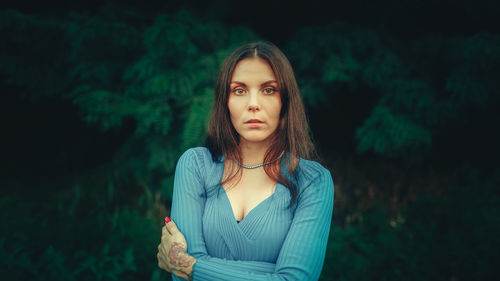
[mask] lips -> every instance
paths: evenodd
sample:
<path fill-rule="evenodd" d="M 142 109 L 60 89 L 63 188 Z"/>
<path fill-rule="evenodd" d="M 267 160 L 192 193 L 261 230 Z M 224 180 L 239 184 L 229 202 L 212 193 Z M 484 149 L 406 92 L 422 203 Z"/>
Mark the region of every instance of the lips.
<path fill-rule="evenodd" d="M 257 124 L 264 123 L 264 122 L 258 119 L 252 119 L 248 120 L 244 123 L 246 124 L 250 124 L 254 123 Z"/>

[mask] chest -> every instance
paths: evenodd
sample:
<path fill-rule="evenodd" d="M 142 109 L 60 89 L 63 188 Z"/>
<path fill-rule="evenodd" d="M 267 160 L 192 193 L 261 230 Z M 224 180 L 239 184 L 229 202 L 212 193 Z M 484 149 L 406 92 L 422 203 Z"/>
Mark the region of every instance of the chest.
<path fill-rule="evenodd" d="M 238 182 L 234 182 L 230 183 L 224 187 L 226 194 L 231 206 L 235 219 L 239 221 L 243 220 L 251 211 L 275 192 L 276 186 L 276 182 L 269 177 L 261 167 L 260 169 L 250 170 L 243 170 L 241 178 Z"/>
<path fill-rule="evenodd" d="M 270 262 L 275 263 L 279 254 L 293 219 L 295 208 L 289 208 L 291 198 L 288 189 L 281 184 L 277 184 L 273 193 L 262 201 L 247 213 L 239 223 L 235 222 L 242 217 L 235 217 L 236 203 L 232 206 L 226 191 L 219 185 L 215 192 L 209 193 L 205 203 L 203 215 L 203 235 L 208 254 L 215 257 L 237 260 L 248 260 Z"/>

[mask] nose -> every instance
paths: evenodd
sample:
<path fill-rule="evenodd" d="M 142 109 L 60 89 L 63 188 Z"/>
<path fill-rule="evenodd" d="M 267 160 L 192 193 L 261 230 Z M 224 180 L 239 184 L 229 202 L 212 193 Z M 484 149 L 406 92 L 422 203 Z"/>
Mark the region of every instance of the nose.
<path fill-rule="evenodd" d="M 256 105 L 249 105 L 248 110 L 252 112 L 258 111 L 260 110 L 260 106 Z"/>
<path fill-rule="evenodd" d="M 256 93 L 250 93 L 249 95 L 248 110 L 252 112 L 259 111 L 260 109 L 260 105 L 258 99 L 258 94 Z"/>

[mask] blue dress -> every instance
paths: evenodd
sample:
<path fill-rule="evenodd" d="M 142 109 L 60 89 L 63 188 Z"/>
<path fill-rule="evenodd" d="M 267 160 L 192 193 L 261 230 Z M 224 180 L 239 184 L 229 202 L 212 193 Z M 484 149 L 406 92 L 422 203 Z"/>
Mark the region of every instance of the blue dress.
<path fill-rule="evenodd" d="M 180 158 L 176 167 L 171 215 L 172 219 L 186 238 L 189 254 L 198 259 L 193 267 L 193 280 L 318 280 L 323 266 L 333 211 L 334 188 L 332 178 L 329 171 L 316 162 L 300 159 L 297 169 L 298 178 L 296 183 L 298 190 L 297 202 L 290 207 L 291 194 L 286 187 L 278 183 L 274 193 L 254 208 L 238 223 L 235 218 L 230 202 L 224 189 L 220 184 L 223 175 L 224 163 L 223 156 L 214 161 L 210 152 L 205 146 L 187 150 Z M 286 171 L 284 159 L 281 161 L 281 171 Z M 172 274 L 173 280 L 184 280 L 176 276 Z"/>

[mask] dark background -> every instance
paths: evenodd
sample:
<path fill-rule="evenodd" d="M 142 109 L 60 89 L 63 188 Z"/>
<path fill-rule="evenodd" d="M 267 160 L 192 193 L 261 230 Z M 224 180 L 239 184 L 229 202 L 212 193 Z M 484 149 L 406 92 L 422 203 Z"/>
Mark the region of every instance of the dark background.
<path fill-rule="evenodd" d="M 163 280 L 169 276 L 157 268 L 155 258 L 162 219 L 169 211 L 175 162 L 185 149 L 202 144 L 217 69 L 222 59 L 237 46 L 247 41 L 268 40 L 278 45 L 290 59 L 301 88 L 320 162 L 332 172 L 335 184 L 335 209 L 322 280 L 492 280 L 497 278 L 499 221 L 498 116 L 500 64 L 499 5 L 496 1 L 332 1 L 328 4 L 316 1 L 284 5 L 275 1 L 107 1 L 20 1 L 2 4 L 0 11 L 0 113 L 1 197 L 0 258 L 2 274 L 9 280 Z"/>

